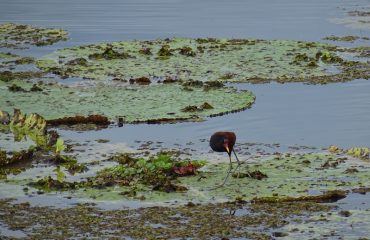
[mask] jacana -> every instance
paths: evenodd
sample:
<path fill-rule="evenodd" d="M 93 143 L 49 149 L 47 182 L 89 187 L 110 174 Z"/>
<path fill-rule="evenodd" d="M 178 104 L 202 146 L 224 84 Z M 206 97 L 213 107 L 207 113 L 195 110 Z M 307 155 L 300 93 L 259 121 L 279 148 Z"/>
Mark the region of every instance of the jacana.
<path fill-rule="evenodd" d="M 226 177 L 224 181 L 221 186 L 223 186 L 228 178 L 230 174 L 232 169 L 232 164 L 231 155 L 233 152 L 237 161 L 238 165 L 235 170 L 239 168 L 241 164 L 238 158 L 234 149 L 234 147 L 236 140 L 236 136 L 234 132 L 216 132 L 211 136 L 210 141 L 210 146 L 214 151 L 219 152 L 225 152 L 228 154 L 230 162 L 229 167 L 229 169 Z"/>

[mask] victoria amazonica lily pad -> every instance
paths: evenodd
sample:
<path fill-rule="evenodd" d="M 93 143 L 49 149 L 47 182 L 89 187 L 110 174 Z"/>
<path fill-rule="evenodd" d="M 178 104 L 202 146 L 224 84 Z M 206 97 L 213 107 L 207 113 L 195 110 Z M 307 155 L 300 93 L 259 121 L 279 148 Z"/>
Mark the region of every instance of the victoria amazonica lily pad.
<path fill-rule="evenodd" d="M 171 177 L 163 169 L 171 168 L 175 163 L 163 161 L 158 161 L 159 157 L 154 160 L 162 164 L 160 168 L 151 167 L 151 161 L 147 162 L 141 160 L 132 161 L 128 158 L 124 158 L 125 163 L 103 170 L 95 177 L 79 182 L 63 182 L 64 187 L 48 190 L 69 190 L 78 188 L 82 191 L 76 192 L 76 196 L 82 197 L 99 196 L 99 200 L 117 200 L 123 198 L 122 192 L 126 193 L 129 190 L 135 189 L 135 198 L 151 202 L 159 202 L 176 201 L 180 202 L 197 201 L 227 201 L 237 199 L 261 203 L 292 202 L 303 201 L 322 202 L 333 201 L 346 197 L 346 191 L 362 188 L 370 187 L 370 164 L 359 159 L 349 158 L 341 154 L 316 153 L 304 154 L 292 154 L 288 153 L 284 155 L 278 155 L 259 160 L 259 162 L 249 164 L 249 169 L 243 166 L 239 175 L 235 172 L 224 187 L 217 187 L 224 180 L 228 166 L 228 163 L 216 164 L 208 164 L 194 173 L 197 175 Z M 159 179 L 163 175 L 166 179 L 180 188 L 172 188 L 171 193 L 164 193 L 165 189 L 152 187 L 162 182 L 150 177 L 151 182 L 145 179 L 146 174 L 150 175 L 154 173 Z M 56 182 L 50 177 L 40 181 L 34 186 L 43 188 Z M 245 175 L 246 170 L 252 173 L 257 171 L 266 175 L 263 179 L 258 179 Z M 142 161 L 147 165 L 140 165 Z"/>
<path fill-rule="evenodd" d="M 249 107 L 255 101 L 255 97 L 250 91 L 238 91 L 233 88 L 220 88 L 188 87 L 184 91 L 184 87 L 178 84 L 161 84 L 145 86 L 122 86 L 100 85 L 93 87 L 70 87 L 46 84 L 37 84 L 39 91 L 30 91 L 34 88 L 35 84 L 22 81 L 12 81 L 8 82 L 0 82 L 0 105 L 4 111 L 12 112 L 13 108 L 18 108 L 27 113 L 37 112 L 48 120 L 78 115 L 85 115 L 98 114 L 107 116 L 110 119 L 115 119 L 120 116 L 126 123 L 145 122 L 156 122 L 176 120 L 201 120 L 206 117 L 220 115 L 235 111 L 239 111 Z M 12 89 L 22 89 L 19 91 L 12 91 Z"/>
<path fill-rule="evenodd" d="M 117 78 L 127 80 L 134 78 L 146 77 L 152 80 L 171 78 L 186 81 L 190 79 L 205 81 L 221 80 L 231 82 L 264 82 L 273 80 L 281 82 L 296 81 L 314 83 L 350 80 L 357 77 L 363 77 L 348 72 L 348 62 L 340 57 L 339 49 L 333 45 L 314 42 L 307 42 L 287 40 L 216 39 L 207 38 L 203 39 L 194 39 L 175 38 L 171 39 L 148 41 L 124 41 L 91 45 L 62 49 L 40 59 L 37 64 L 41 69 L 58 74 L 65 77 L 70 76 L 76 76 L 104 80 Z M 356 64 L 352 62 L 351 67 L 352 71 Z M 331 73 L 327 69 L 337 69 Z M 340 71 L 344 75 L 336 76 Z"/>
<path fill-rule="evenodd" d="M 0 24 L 0 47 L 15 48 L 26 48 L 32 45 L 41 46 L 50 45 L 62 40 L 66 40 L 68 35 L 66 31 L 59 29 L 44 28 L 34 27 L 30 25 L 26 25 L 10 23 L 6 23 L 4 24 Z"/>

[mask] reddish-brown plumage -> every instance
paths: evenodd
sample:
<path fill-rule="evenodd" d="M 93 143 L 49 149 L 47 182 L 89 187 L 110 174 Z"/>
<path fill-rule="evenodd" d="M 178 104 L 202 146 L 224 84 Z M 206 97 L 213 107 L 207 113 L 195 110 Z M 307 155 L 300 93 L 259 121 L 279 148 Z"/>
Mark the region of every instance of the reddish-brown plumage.
<path fill-rule="evenodd" d="M 229 165 L 229 169 L 227 173 L 227 175 L 223 182 L 219 187 L 222 187 L 226 182 L 229 176 L 232 171 L 232 163 L 231 156 L 232 152 L 234 154 L 238 164 L 234 172 L 241 166 L 241 163 L 238 158 L 234 149 L 233 148 L 235 144 L 236 140 L 236 136 L 234 132 L 216 132 L 211 136 L 210 141 L 210 146 L 214 151 L 219 152 L 227 152 L 229 157 L 230 164 Z"/>
<path fill-rule="evenodd" d="M 230 156 L 236 141 L 236 136 L 234 132 L 217 132 L 213 134 L 210 139 L 210 146 L 214 151 L 219 152 L 227 152 L 229 155 Z M 229 151 L 228 153 L 225 147 L 225 143 L 226 143 L 229 149 Z"/>

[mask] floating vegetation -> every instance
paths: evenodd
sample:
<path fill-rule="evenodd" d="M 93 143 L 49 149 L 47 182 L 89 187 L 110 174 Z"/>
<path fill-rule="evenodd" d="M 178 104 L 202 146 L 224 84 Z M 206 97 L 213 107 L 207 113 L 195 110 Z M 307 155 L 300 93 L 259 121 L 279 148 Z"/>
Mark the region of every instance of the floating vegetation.
<path fill-rule="evenodd" d="M 194 88 L 193 91 L 185 91 L 179 84 L 152 85 L 143 87 L 141 86 L 121 86 L 123 87 L 112 86 L 78 87 L 71 88 L 54 84 L 47 84 L 42 85 L 42 91 L 30 92 L 34 84 L 22 81 L 11 81 L 9 82 L 0 82 L 0 106 L 6 111 L 11 111 L 14 106 L 28 113 L 36 112 L 45 117 L 48 123 L 52 125 L 64 124 L 85 123 L 105 124 L 109 123 L 108 119 L 113 120 L 120 116 L 125 123 L 138 123 L 142 122 L 155 123 L 192 120 L 193 121 L 198 121 L 210 116 L 216 116 L 232 112 L 243 110 L 251 106 L 255 100 L 255 96 L 250 91 L 238 91 L 232 88 L 215 88 L 205 91 L 201 88 Z M 202 107 L 202 111 L 192 112 L 186 112 L 180 111 L 188 105 L 194 105 Z M 18 92 L 9 91 L 8 88 L 14 85 L 24 89 L 24 91 Z"/>
<path fill-rule="evenodd" d="M 16 141 L 22 141 L 23 139 L 30 138 L 35 143 L 25 150 L 13 151 L 7 151 L 0 148 L 0 178 L 5 178 L 8 173 L 17 174 L 25 170 L 24 166 L 29 164 L 34 161 L 51 163 L 58 166 L 62 166 L 71 174 L 80 173 L 87 170 L 86 164 L 79 164 L 76 159 L 69 156 L 61 155 L 67 148 L 67 147 L 63 139 L 59 137 L 58 133 L 54 130 L 47 130 L 47 123 L 45 119 L 36 113 L 32 113 L 27 116 L 19 110 L 15 108 L 13 116 L 4 111 L 0 111 L 1 126 L 0 131 L 11 131 L 14 135 Z"/>
<path fill-rule="evenodd" d="M 359 39 L 365 40 L 369 40 L 369 38 L 367 37 L 354 36 L 350 35 L 346 36 L 336 36 L 332 35 L 330 36 L 329 36 L 322 38 L 323 40 L 336 41 L 344 41 L 351 42 L 355 41 Z"/>
<path fill-rule="evenodd" d="M 286 40 L 275 40 L 225 39 L 196 39 L 175 38 L 171 39 L 146 41 L 127 41 L 97 44 L 63 49 L 37 60 L 37 65 L 45 71 L 51 72 L 64 76 L 74 76 L 102 80 L 117 78 L 124 79 L 137 79 L 150 74 L 149 80 L 151 81 L 155 78 L 164 79 L 171 77 L 186 82 L 192 80 L 204 82 L 217 80 L 231 82 L 244 82 L 263 83 L 271 81 L 288 82 L 323 83 L 353 80 L 357 78 L 368 78 L 369 64 L 345 61 L 337 53 L 341 51 L 356 51 L 346 48 L 342 48 L 332 45 L 315 42 L 309 42 Z M 326 71 L 330 66 L 338 69 L 339 74 L 333 74 Z M 80 64 L 70 64 L 71 62 L 76 63 L 80 59 L 89 59 L 88 64 L 84 61 Z M 158 52 L 152 55 L 143 51 L 150 44 L 150 52 Z"/>
<path fill-rule="evenodd" d="M 347 153 L 348 155 L 359 158 L 367 160 L 370 159 L 370 149 L 366 147 L 360 148 L 357 147 L 349 149 L 348 148 Z"/>
<path fill-rule="evenodd" d="M 258 170 L 254 170 L 256 171 L 252 171 L 240 172 L 234 173 L 233 172 L 232 177 L 237 178 L 243 178 L 248 177 L 252 179 L 254 179 L 261 180 L 268 177 L 267 174 L 264 173 Z"/>
<path fill-rule="evenodd" d="M 202 105 L 198 106 L 191 105 L 184 107 L 186 108 L 181 109 L 182 112 L 196 112 L 206 110 L 207 110 L 215 108 L 207 102 L 204 102 Z"/>
<path fill-rule="evenodd" d="M 309 202 L 289 203 L 272 203 L 249 204 L 234 202 L 210 204 L 195 204 L 190 202 L 184 206 L 168 207 L 152 207 L 133 209 L 127 209 L 123 208 L 111 210 L 102 210 L 89 204 L 81 204 L 68 208 L 61 208 L 35 207 L 28 203 L 13 203 L 9 200 L 0 200 L 1 216 L 2 223 L 10 229 L 16 229 L 29 238 L 43 238 L 54 239 L 59 238 L 62 231 L 64 238 L 76 238 L 88 235 L 91 238 L 117 238 L 144 239 L 184 239 L 188 238 L 203 239 L 227 239 L 232 238 L 270 240 L 273 231 L 275 236 L 296 234 L 281 228 L 290 226 L 294 224 L 305 223 L 305 219 L 319 217 L 320 215 L 333 212 L 334 207 Z M 320 222 L 321 226 L 326 222 Z M 337 226 L 342 226 L 336 222 Z"/>
<path fill-rule="evenodd" d="M 9 52 L 5 53 L 6 52 L 0 52 L 0 74 L 3 75 L 10 71 L 9 70 L 19 72 L 20 71 L 15 69 L 19 66 L 31 64 L 34 64 L 35 59 L 31 57 L 25 57 L 16 55 Z"/>
<path fill-rule="evenodd" d="M 44 28 L 34 27 L 30 25 L 26 25 L 10 23 L 6 23 L 4 24 L 0 24 L 0 47 L 7 48 L 27 48 L 31 45 L 40 46 L 50 45 L 63 40 L 67 40 L 68 34 L 66 31 L 59 29 Z"/>
<path fill-rule="evenodd" d="M 113 47 L 108 45 L 104 50 L 103 52 L 99 53 L 94 53 L 88 56 L 89 59 L 94 60 L 98 60 L 103 59 L 107 60 L 120 59 L 125 59 L 130 57 L 130 55 L 126 53 L 122 52 L 119 52 L 113 49 Z M 73 62 L 74 60 L 74 64 L 69 64 L 72 65 L 80 65 L 82 64 L 77 64 L 80 62 L 84 63 L 82 65 L 87 65 L 87 61 L 81 61 L 81 60 L 85 58 L 78 58 L 80 61 L 76 63 L 76 59 L 72 60 Z"/>
<path fill-rule="evenodd" d="M 239 174 L 235 172 L 223 188 L 214 188 L 223 182 L 228 167 L 228 163 L 216 164 L 208 164 L 200 169 L 198 168 L 206 163 L 194 161 L 174 161 L 168 156 L 162 155 L 146 158 L 137 158 L 127 155 L 117 155 L 110 160 L 118 161 L 118 165 L 101 170 L 96 175 L 77 182 L 60 181 L 64 184 L 62 189 L 51 188 L 46 190 L 43 187 L 63 184 L 55 182 L 60 180 L 52 178 L 45 178 L 33 183 L 33 186 L 44 191 L 61 191 L 70 190 L 67 186 L 73 186 L 71 190 L 77 189 L 74 196 L 88 198 L 99 196 L 98 200 L 134 199 L 150 203 L 163 202 L 170 202 L 185 203 L 189 201 L 196 202 L 209 202 L 231 200 L 263 202 L 297 202 L 301 201 L 328 202 L 338 200 L 345 197 L 349 191 L 361 188 L 370 187 L 370 163 L 362 161 L 355 161 L 336 154 L 287 154 L 261 159 L 257 163 L 249 164 L 249 167 L 242 166 Z"/>
<path fill-rule="evenodd" d="M 335 202 L 346 197 L 347 193 L 344 191 L 338 190 L 334 190 L 336 191 L 330 191 L 326 192 L 321 195 L 310 196 L 290 197 L 278 198 L 280 197 L 270 197 L 254 198 L 251 202 L 258 203 L 262 203 L 260 202 L 266 203 L 287 202 L 295 202 L 302 201 L 306 202 L 310 201 L 315 202 Z"/>
<path fill-rule="evenodd" d="M 0 149 L 0 169 L 5 166 L 8 166 L 14 164 L 23 163 L 30 160 L 35 150 L 34 148 L 31 148 L 27 150 L 22 150 L 18 152 L 14 152 L 11 156 L 6 156 L 8 155 L 6 152 L 6 151 Z"/>
<path fill-rule="evenodd" d="M 96 177 L 88 179 L 88 185 L 91 185 L 95 187 L 100 186 L 110 186 L 114 185 L 129 186 L 135 186 L 135 184 L 142 184 L 152 186 L 153 191 L 154 190 L 169 192 L 180 191 L 185 191 L 188 189 L 176 183 L 176 178 L 179 176 L 195 175 L 198 168 L 202 167 L 206 163 L 203 161 L 192 161 L 188 160 L 180 161 L 174 161 L 170 155 L 165 155 L 159 154 L 148 159 L 127 157 L 127 155 L 117 155 L 112 158 L 120 163 L 120 165 L 105 169 L 99 172 Z"/>
<path fill-rule="evenodd" d="M 170 155 L 166 155 L 160 154 L 147 159 L 143 158 L 134 158 L 124 154 L 113 156 L 112 160 L 119 162 L 119 165 L 103 169 L 98 172 L 96 176 L 87 178 L 87 181 L 75 182 L 69 182 L 62 179 L 54 179 L 50 176 L 45 177 L 35 182 L 31 182 L 29 185 L 48 192 L 53 191 L 60 191 L 71 190 L 81 188 L 95 188 L 99 189 L 114 186 L 127 186 L 131 188 L 124 195 L 136 195 L 134 192 L 137 187 L 141 185 L 149 186 L 151 190 L 167 192 L 178 192 L 187 191 L 186 187 L 182 186 L 176 181 L 177 177 L 188 176 L 197 174 L 197 169 L 205 165 L 206 161 L 192 161 L 188 160 L 180 161 L 174 161 Z M 59 166 L 64 166 L 72 174 L 85 171 L 88 168 L 83 164 L 78 164 L 76 160 L 65 156 L 56 158 L 52 161 Z"/>
<path fill-rule="evenodd" d="M 339 147 L 335 145 L 330 145 L 332 146 L 329 146 L 328 150 L 329 152 L 334 154 L 339 153 L 341 153 L 343 150 L 339 148 Z"/>
<path fill-rule="evenodd" d="M 67 117 L 49 120 L 47 120 L 47 124 L 52 126 L 67 125 L 87 124 L 90 124 L 101 125 L 105 126 L 110 124 L 110 122 L 107 117 L 100 115 L 90 115 L 86 116 L 81 116 Z"/>
<path fill-rule="evenodd" d="M 19 80 L 39 78 L 43 77 L 45 74 L 44 72 L 38 71 L 21 71 L 17 72 L 5 71 L 0 71 L 0 82 L 9 82 L 13 80 Z"/>
<path fill-rule="evenodd" d="M 339 18 L 335 18 L 331 19 L 331 21 L 338 24 L 342 24 L 346 26 L 354 29 L 365 30 L 369 30 L 370 28 L 370 23 L 369 19 L 370 13 L 370 6 L 358 7 L 357 5 L 357 7 L 346 12 L 346 16 Z"/>
<path fill-rule="evenodd" d="M 14 113 L 12 117 L 8 112 L 0 110 L 0 121 L 1 127 L 10 130 L 14 135 L 16 140 L 20 141 L 27 136 L 35 143 L 37 147 L 41 147 L 45 150 L 51 150 L 56 152 L 64 146 L 64 142 L 55 131 L 48 131 L 46 127 L 47 123 L 43 117 L 36 113 L 31 113 L 28 115 L 25 114 L 18 109 L 14 109 Z"/>
<path fill-rule="evenodd" d="M 141 85 L 149 85 L 151 82 L 149 78 L 147 77 L 140 77 L 138 78 L 132 78 L 129 80 L 130 84 L 134 84 L 135 83 Z"/>

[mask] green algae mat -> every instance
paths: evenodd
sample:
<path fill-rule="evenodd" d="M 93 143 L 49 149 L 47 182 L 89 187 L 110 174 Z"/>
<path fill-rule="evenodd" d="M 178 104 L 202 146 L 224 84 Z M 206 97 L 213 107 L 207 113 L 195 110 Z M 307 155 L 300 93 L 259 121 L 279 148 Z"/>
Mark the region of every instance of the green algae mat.
<path fill-rule="evenodd" d="M 346 60 L 341 57 L 342 52 L 355 51 L 331 45 L 315 42 L 308 42 L 288 40 L 221 39 L 209 38 L 199 39 L 174 38 L 170 39 L 147 41 L 125 41 L 82 46 L 57 50 L 53 53 L 38 60 L 37 64 L 42 70 L 58 74 L 64 77 L 73 76 L 102 80 L 117 79 L 124 81 L 143 77 L 148 78 L 153 82 L 166 79 L 187 81 L 191 79 L 203 81 L 212 81 L 217 80 L 231 82 L 248 82 L 261 83 L 270 81 L 320 83 L 344 81 L 369 77 L 369 64 Z M 355 52 L 360 53 L 366 50 L 359 48 Z"/>
<path fill-rule="evenodd" d="M 99 85 L 92 87 L 69 87 L 52 84 L 38 84 L 22 81 L 10 81 L 8 82 L 0 82 L 0 105 L 3 111 L 12 112 L 13 108 L 17 108 L 26 113 L 38 113 L 48 120 L 61 118 L 78 115 L 86 115 L 97 114 L 104 115 L 111 119 L 115 119 L 120 116 L 126 123 L 149 122 L 164 122 L 174 120 L 189 120 L 198 121 L 210 116 L 215 116 L 242 110 L 251 106 L 256 97 L 249 91 L 238 91 L 233 88 L 222 87 L 218 88 L 192 87 L 186 87 L 176 84 L 162 84 L 146 86 L 140 86 L 136 85 L 128 86 Z"/>

